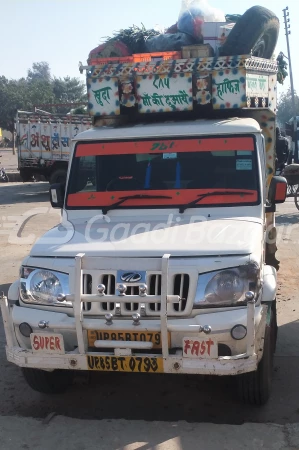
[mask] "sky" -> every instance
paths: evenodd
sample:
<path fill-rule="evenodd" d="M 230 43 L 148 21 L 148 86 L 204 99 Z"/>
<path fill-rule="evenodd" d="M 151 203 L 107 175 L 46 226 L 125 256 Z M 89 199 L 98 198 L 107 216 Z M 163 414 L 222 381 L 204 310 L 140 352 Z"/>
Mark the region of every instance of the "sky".
<path fill-rule="evenodd" d="M 85 64 L 90 50 L 102 43 L 102 37 L 111 36 L 114 31 L 143 23 L 148 28 L 152 28 L 158 25 L 164 27 L 170 26 L 177 21 L 181 6 L 182 0 L 0 0 L 1 25 L 0 30 L 0 74 L 8 78 L 19 78 L 27 76 L 27 71 L 34 62 L 47 61 L 50 66 L 52 75 L 59 77 L 70 76 L 79 78 L 84 82 L 84 75 L 80 75 L 78 68 L 79 60 Z M 287 56 L 287 50 L 282 8 L 289 7 L 291 28 L 290 43 L 295 89 L 299 90 L 299 60 L 296 53 L 299 41 L 299 28 L 296 22 L 299 12 L 299 3 L 295 0 L 265 0 L 258 2 L 247 0 L 208 0 L 210 6 L 221 9 L 224 13 L 243 14 L 249 7 L 259 4 L 272 10 L 280 18 L 281 28 L 276 54 L 281 51 Z M 282 87 L 279 86 L 279 94 L 289 88 L 289 76 Z"/>

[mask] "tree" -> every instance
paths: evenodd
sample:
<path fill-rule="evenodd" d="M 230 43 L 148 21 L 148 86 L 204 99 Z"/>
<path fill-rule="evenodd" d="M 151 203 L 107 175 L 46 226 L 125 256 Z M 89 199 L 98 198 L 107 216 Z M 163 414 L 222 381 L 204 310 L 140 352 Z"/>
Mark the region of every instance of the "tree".
<path fill-rule="evenodd" d="M 8 130 L 12 132 L 14 128 L 14 119 L 17 109 L 24 109 L 25 105 L 28 104 L 28 93 L 27 83 L 25 79 L 15 80 L 9 80 L 4 77 L 0 77 L 0 127 L 4 129 Z"/>
<path fill-rule="evenodd" d="M 292 118 L 293 114 L 293 108 L 291 90 L 290 88 L 287 92 L 282 94 L 279 99 L 278 104 L 277 119 L 280 125 L 280 126 L 284 128 L 286 122 L 287 122 Z M 296 115 L 299 116 L 299 98 L 295 92 L 295 101 Z"/>
<path fill-rule="evenodd" d="M 33 64 L 31 69 L 29 69 L 27 78 L 22 78 L 18 80 L 9 80 L 3 76 L 0 76 L 0 127 L 8 130 L 12 132 L 14 128 L 14 120 L 17 110 L 34 111 L 35 105 L 62 103 L 67 103 L 86 102 L 87 98 L 85 92 L 85 86 L 76 78 L 65 77 L 63 78 L 52 78 L 49 66 L 47 62 L 39 62 Z M 53 109 L 49 112 L 57 112 L 66 114 L 72 107 L 65 107 L 61 109 Z"/>
<path fill-rule="evenodd" d="M 86 96 L 85 87 L 79 79 L 75 78 L 71 78 L 69 76 L 62 78 L 54 78 L 52 84 L 53 92 L 55 100 L 55 103 L 67 103 L 86 102 L 87 100 Z M 70 111 L 70 107 L 58 107 L 56 111 L 64 114 Z"/>
<path fill-rule="evenodd" d="M 50 68 L 48 63 L 43 61 L 44 62 L 41 62 L 33 63 L 32 67 L 33 68 L 28 70 L 28 74 L 27 77 L 28 81 L 35 81 L 37 80 L 42 81 L 40 80 L 45 81 L 49 83 L 51 82 L 51 73 Z"/>

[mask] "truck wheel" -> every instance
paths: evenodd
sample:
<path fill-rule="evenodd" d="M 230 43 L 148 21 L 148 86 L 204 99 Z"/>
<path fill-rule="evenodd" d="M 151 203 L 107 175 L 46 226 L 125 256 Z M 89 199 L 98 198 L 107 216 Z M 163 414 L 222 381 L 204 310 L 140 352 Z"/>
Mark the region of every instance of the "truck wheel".
<path fill-rule="evenodd" d="M 20 175 L 23 182 L 27 182 L 32 181 L 33 177 L 33 174 L 29 171 L 25 169 L 20 169 Z"/>
<path fill-rule="evenodd" d="M 22 368 L 22 372 L 25 379 L 28 384 L 33 390 L 46 394 L 59 394 L 65 392 L 70 385 L 72 384 L 73 374 L 70 370 L 55 370 L 51 372 L 30 368 Z"/>
<path fill-rule="evenodd" d="M 50 180 L 49 178 L 50 185 L 58 183 L 65 183 L 66 181 L 67 175 L 67 171 L 64 169 L 56 169 L 50 176 Z"/>
<path fill-rule="evenodd" d="M 275 321 L 273 313 L 271 309 L 271 318 L 270 325 L 266 325 L 263 356 L 259 363 L 258 367 L 256 371 L 243 374 L 238 376 L 238 391 L 240 399 L 246 404 L 257 405 L 264 405 L 269 399 L 271 391 L 273 367 L 273 359 L 275 344 Z"/>
<path fill-rule="evenodd" d="M 272 305 L 272 316 L 273 324 L 271 328 L 271 330 L 273 337 L 272 341 L 273 343 L 273 355 L 276 351 L 276 346 L 278 334 L 277 315 L 277 307 L 276 300 L 275 300 Z"/>
<path fill-rule="evenodd" d="M 250 54 L 252 49 L 253 56 L 269 59 L 271 58 L 275 49 L 279 33 L 279 20 L 273 12 L 261 6 L 253 6 L 244 13 L 239 19 L 228 36 L 226 41 L 220 49 L 220 56 L 226 56 Z"/>

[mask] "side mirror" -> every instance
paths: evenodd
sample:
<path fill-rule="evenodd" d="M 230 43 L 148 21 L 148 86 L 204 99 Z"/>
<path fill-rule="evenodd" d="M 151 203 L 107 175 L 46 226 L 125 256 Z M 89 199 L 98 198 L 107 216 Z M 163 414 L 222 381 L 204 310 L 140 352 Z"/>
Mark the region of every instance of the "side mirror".
<path fill-rule="evenodd" d="M 269 203 L 273 206 L 277 204 L 284 203 L 286 199 L 287 193 L 287 181 L 284 177 L 280 176 L 273 176 L 273 177 L 270 184 L 268 195 L 268 199 Z"/>
<path fill-rule="evenodd" d="M 58 183 L 50 186 L 50 191 L 49 189 L 50 195 L 50 202 L 52 207 L 58 209 L 59 209 L 63 208 L 65 193 L 65 184 Z"/>

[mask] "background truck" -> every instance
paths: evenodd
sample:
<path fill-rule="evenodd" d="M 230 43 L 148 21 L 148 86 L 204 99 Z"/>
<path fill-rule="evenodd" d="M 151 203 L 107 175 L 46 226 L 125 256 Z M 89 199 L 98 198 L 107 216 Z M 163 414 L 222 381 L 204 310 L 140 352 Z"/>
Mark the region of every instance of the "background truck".
<path fill-rule="evenodd" d="M 43 177 L 51 183 L 54 183 L 66 180 L 66 176 L 71 144 L 71 140 L 79 133 L 90 128 L 91 124 L 91 120 L 89 116 L 79 115 L 62 115 L 48 114 L 18 111 L 16 118 L 17 146 L 18 152 L 18 167 L 23 181 L 27 181 L 31 180 L 33 176 L 39 179 Z"/>
<path fill-rule="evenodd" d="M 276 301 L 276 246 L 275 207 L 286 199 L 286 179 L 275 175 L 276 62 L 248 55 L 178 59 L 148 54 L 139 56 L 139 61 L 101 61 L 86 67 L 89 109 L 95 126 L 75 137 L 72 144 L 66 185 L 59 183 L 50 186 L 50 195 L 52 207 L 63 209 L 61 223 L 38 240 L 21 266 L 19 279 L 14 282 L 1 302 L 7 344 L 6 351 L 8 360 L 20 366 L 29 385 L 38 392 L 61 393 L 71 384 L 74 370 L 206 375 L 234 375 L 240 397 L 244 402 L 261 405 L 268 400 L 271 389 L 272 370 L 277 334 Z"/>

